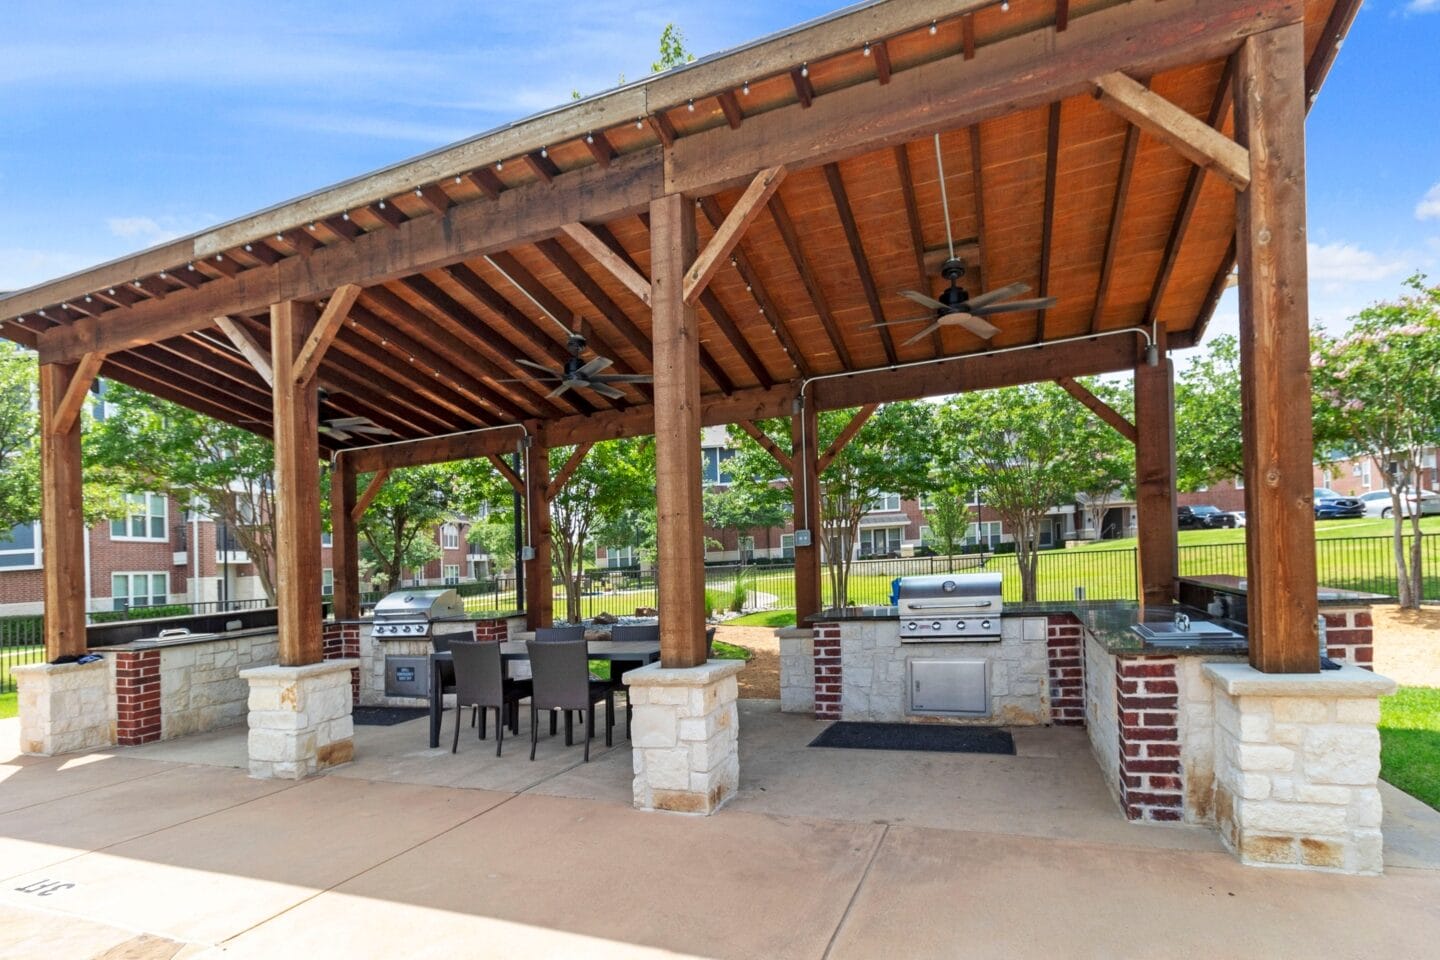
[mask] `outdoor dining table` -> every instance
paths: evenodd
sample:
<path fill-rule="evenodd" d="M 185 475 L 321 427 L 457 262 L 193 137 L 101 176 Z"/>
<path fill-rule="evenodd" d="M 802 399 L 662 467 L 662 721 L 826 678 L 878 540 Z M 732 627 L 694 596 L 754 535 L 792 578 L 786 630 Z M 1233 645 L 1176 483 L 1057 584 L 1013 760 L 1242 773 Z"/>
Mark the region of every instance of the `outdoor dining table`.
<path fill-rule="evenodd" d="M 587 659 L 634 665 L 642 665 L 658 661 L 660 654 L 659 641 L 631 641 L 591 640 L 587 642 Z M 429 747 L 434 748 L 439 746 L 443 701 L 441 678 L 437 664 L 454 659 L 449 651 L 430 653 L 429 726 Z M 502 662 L 525 661 L 529 659 L 526 641 L 512 640 L 500 643 Z"/>

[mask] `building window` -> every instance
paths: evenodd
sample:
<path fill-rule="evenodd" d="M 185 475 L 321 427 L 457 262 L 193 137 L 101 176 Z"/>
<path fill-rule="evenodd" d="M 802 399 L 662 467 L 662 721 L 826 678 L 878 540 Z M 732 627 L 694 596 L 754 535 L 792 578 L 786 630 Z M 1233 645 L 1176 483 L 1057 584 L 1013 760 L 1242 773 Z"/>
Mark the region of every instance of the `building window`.
<path fill-rule="evenodd" d="M 322 568 L 322 596 L 333 596 L 334 592 L 334 572 L 333 568 Z"/>
<path fill-rule="evenodd" d="M 868 505 L 867 512 L 898 512 L 900 509 L 901 499 L 899 494 L 882 494 Z"/>
<path fill-rule="evenodd" d="M 859 553 L 860 557 L 894 554 L 899 552 L 903 538 L 904 527 L 886 527 L 882 528 L 865 528 L 860 531 L 859 540 Z"/>
<path fill-rule="evenodd" d="M 13 569 L 36 568 L 41 567 L 40 552 L 40 528 L 38 523 L 16 525 L 12 528 L 4 539 L 0 539 L 0 569 Z"/>
<path fill-rule="evenodd" d="M 734 478 L 729 472 L 723 469 L 724 464 L 734 456 L 735 451 L 719 447 L 704 447 L 702 451 L 702 458 L 703 484 L 730 484 Z"/>
<path fill-rule="evenodd" d="M 167 499 L 163 496 L 151 493 L 126 494 L 127 517 L 110 521 L 111 540 L 167 540 Z"/>
<path fill-rule="evenodd" d="M 114 610 L 164 605 L 167 601 L 168 591 L 168 578 L 165 573 L 155 572 L 112 573 L 112 586 L 111 593 Z"/>
<path fill-rule="evenodd" d="M 755 541 L 753 536 L 740 536 L 738 539 L 738 547 L 740 558 L 742 562 L 748 562 L 754 558 L 755 546 Z"/>
<path fill-rule="evenodd" d="M 968 546 L 982 545 L 992 550 L 1001 543 L 1002 535 L 1001 530 L 1002 524 L 998 521 L 989 521 L 985 522 L 972 523 L 967 527 L 965 542 Z"/>
<path fill-rule="evenodd" d="M 933 544 L 934 540 L 933 532 L 931 527 L 927 525 L 922 525 L 920 529 L 920 540 L 923 545 L 929 546 Z"/>
<path fill-rule="evenodd" d="M 460 584 L 460 566 L 457 564 L 448 564 L 443 566 L 442 571 L 444 584 L 452 586 Z"/>
<path fill-rule="evenodd" d="M 638 560 L 636 549 L 633 545 L 621 547 L 606 547 L 605 564 L 607 568 L 614 569 L 638 566 Z"/>
<path fill-rule="evenodd" d="M 321 532 L 320 544 L 322 548 L 333 547 L 333 532 Z"/>
<path fill-rule="evenodd" d="M 795 556 L 794 534 L 782 534 L 781 539 L 781 553 L 783 558 L 793 560 Z"/>
<path fill-rule="evenodd" d="M 458 550 L 460 545 L 459 530 L 457 525 L 452 523 L 447 523 L 442 526 L 442 548 L 448 550 Z"/>

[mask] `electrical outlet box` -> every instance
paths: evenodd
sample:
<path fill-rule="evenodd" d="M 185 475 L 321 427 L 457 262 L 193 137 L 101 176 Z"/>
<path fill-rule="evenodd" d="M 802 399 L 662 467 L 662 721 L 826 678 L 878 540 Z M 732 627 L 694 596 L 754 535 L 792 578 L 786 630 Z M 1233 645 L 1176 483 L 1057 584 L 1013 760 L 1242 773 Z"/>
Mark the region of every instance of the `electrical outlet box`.
<path fill-rule="evenodd" d="M 526 545 L 521 548 L 520 555 L 520 559 L 523 561 L 533 561 L 536 556 L 536 552 L 534 546 Z"/>
<path fill-rule="evenodd" d="M 811 531 L 807 529 L 797 529 L 794 533 L 794 545 L 797 547 L 808 547 L 812 545 L 811 536 Z"/>

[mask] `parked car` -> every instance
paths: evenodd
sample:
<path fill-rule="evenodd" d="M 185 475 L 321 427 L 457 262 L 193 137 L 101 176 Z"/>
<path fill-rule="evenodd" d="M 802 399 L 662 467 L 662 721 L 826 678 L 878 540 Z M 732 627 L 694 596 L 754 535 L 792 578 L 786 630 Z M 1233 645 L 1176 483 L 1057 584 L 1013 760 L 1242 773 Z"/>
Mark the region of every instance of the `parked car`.
<path fill-rule="evenodd" d="M 1235 516 L 1212 505 L 1199 505 L 1195 506 L 1181 506 L 1177 508 L 1177 522 L 1179 529 L 1206 529 L 1233 528 L 1238 526 Z"/>
<path fill-rule="evenodd" d="M 1242 528 L 1246 527 L 1246 511 L 1232 511 L 1231 515 L 1235 518 L 1236 526 Z"/>
<path fill-rule="evenodd" d="M 1422 489 L 1418 494 L 1408 491 L 1401 495 L 1402 517 L 1409 518 L 1418 503 L 1420 516 L 1440 515 L 1440 493 Z M 1365 505 L 1365 515 L 1369 517 L 1390 518 L 1393 514 L 1393 502 L 1389 491 L 1380 490 L 1363 494 L 1359 498 Z"/>
<path fill-rule="evenodd" d="M 1366 505 L 1357 497 L 1344 497 L 1332 490 L 1325 488 L 1314 488 L 1314 515 L 1316 520 L 1329 519 L 1360 518 L 1366 515 Z"/>

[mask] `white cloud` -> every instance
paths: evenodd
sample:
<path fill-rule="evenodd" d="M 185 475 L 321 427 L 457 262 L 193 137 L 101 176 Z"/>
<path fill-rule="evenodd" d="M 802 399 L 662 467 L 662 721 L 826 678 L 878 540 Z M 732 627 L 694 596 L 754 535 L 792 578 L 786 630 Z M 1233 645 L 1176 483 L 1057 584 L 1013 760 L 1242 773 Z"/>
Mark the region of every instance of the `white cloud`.
<path fill-rule="evenodd" d="M 1414 213 L 1415 217 L 1420 220 L 1440 219 L 1440 182 L 1436 182 L 1426 193 L 1417 204 Z M 1440 9 L 1440 0 L 1433 0 L 1437 5 L 1436 9 Z"/>
<path fill-rule="evenodd" d="M 124 239 L 135 239 L 148 243 L 158 243 L 180 236 L 179 232 L 165 228 L 153 218 L 140 216 L 110 218 L 106 219 L 106 226 L 114 236 Z"/>
<path fill-rule="evenodd" d="M 72 252 L 12 247 L 0 247 L 0 291 L 20 290 L 81 269 L 94 263 L 93 254 L 86 252 Z"/>
<path fill-rule="evenodd" d="M 1325 289 L 1337 289 L 1347 284 L 1377 282 L 1398 276 L 1406 267 L 1405 260 L 1393 257 L 1383 258 L 1376 254 L 1349 243 L 1338 242 L 1326 244 L 1308 244 L 1309 274 L 1313 285 L 1318 285 Z"/>
<path fill-rule="evenodd" d="M 1412 0 L 1406 8 L 1408 12 L 1421 13 L 1440 11 L 1440 0 Z"/>

